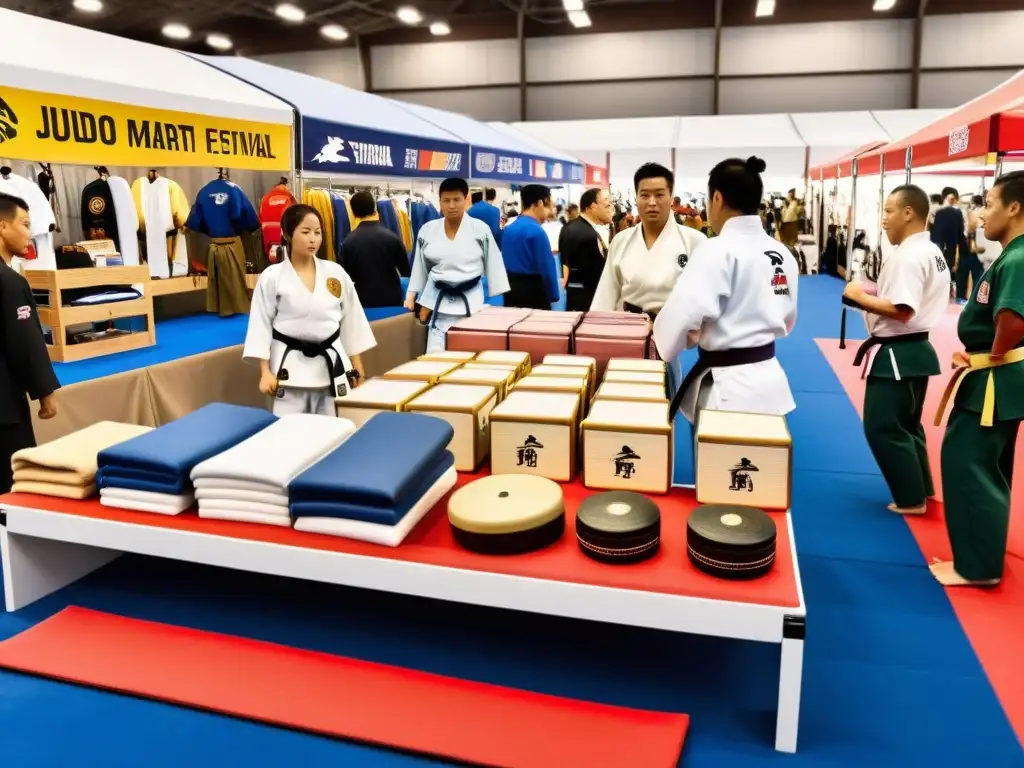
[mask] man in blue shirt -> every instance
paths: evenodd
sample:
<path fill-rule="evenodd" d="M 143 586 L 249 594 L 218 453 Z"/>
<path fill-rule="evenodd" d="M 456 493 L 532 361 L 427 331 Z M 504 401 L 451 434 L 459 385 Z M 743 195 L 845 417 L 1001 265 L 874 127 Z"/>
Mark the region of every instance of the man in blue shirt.
<path fill-rule="evenodd" d="M 522 212 L 504 231 L 502 253 L 510 288 L 504 299 L 506 306 L 537 309 L 551 309 L 551 304 L 559 300 L 559 278 L 549 239 L 541 224 L 551 219 L 554 207 L 550 190 L 547 186 L 531 184 L 521 188 Z"/>
<path fill-rule="evenodd" d="M 467 212 L 470 216 L 487 224 L 491 231 L 497 245 L 500 250 L 502 245 L 501 212 L 494 203 L 496 196 L 496 189 L 488 188 L 483 192 L 473 192 L 472 197 L 473 203 Z"/>

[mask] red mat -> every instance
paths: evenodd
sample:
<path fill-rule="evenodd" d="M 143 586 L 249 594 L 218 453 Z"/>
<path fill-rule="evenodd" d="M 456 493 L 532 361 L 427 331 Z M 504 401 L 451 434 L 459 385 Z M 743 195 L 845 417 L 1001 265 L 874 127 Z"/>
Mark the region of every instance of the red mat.
<path fill-rule="evenodd" d="M 576 482 L 563 485 L 568 527 L 560 542 L 541 551 L 514 557 L 480 555 L 464 550 L 454 542 L 446 516 L 447 498 L 443 499 L 412 532 L 401 546 L 394 548 L 325 535 L 300 532 L 287 528 L 199 518 L 193 510 L 175 517 L 103 507 L 97 499 L 80 501 L 21 494 L 0 495 L 0 507 L 20 506 L 93 518 L 291 546 L 541 579 L 782 607 L 800 606 L 793 564 L 792 547 L 784 513 L 772 514 L 777 524 L 777 557 L 774 569 L 763 578 L 748 582 L 719 579 L 700 572 L 691 565 L 686 554 L 686 521 L 690 510 L 697 506 L 693 491 L 675 489 L 670 495 L 650 497 L 660 506 L 662 517 L 662 545 L 660 554 L 650 560 L 625 567 L 597 562 L 580 552 L 574 528 L 576 508 L 591 493 Z M 480 475 L 460 475 L 457 488 Z"/>
<path fill-rule="evenodd" d="M 676 768 L 689 724 L 688 715 L 630 709 L 537 694 L 241 638 L 117 616 L 71 606 L 0 645 L 0 667 L 271 724 L 479 765 L 509 768 Z"/>
<path fill-rule="evenodd" d="M 1008 553 L 1004 575 L 1000 586 L 993 590 L 947 589 L 947 595 L 1020 740 L 1024 745 L 1024 665 L 1020 664 L 1015 651 L 1024 635 L 1024 481 L 1024 435 L 1018 438 L 1014 473 L 1017 483 L 1012 495 Z M 949 374 L 945 373 L 930 380 L 923 421 L 927 438 L 930 462 L 937 491 L 937 502 L 929 502 L 929 512 L 923 517 L 905 517 L 927 563 L 936 558 L 949 561 L 952 557 L 945 525 L 941 491 L 940 455 L 945 426 L 934 427 L 934 416 Z M 858 412 L 862 417 L 865 383 L 852 363 L 859 341 L 848 341 L 846 350 L 839 350 L 837 339 L 818 339 L 817 343 Z M 961 307 L 952 306 L 941 327 L 930 335 L 943 367 L 947 370 L 954 351 L 962 349 L 955 330 Z"/>

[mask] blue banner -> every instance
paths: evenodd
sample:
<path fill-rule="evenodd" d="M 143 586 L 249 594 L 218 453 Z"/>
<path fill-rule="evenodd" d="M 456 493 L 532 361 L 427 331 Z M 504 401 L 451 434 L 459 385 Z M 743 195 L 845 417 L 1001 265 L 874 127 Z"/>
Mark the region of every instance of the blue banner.
<path fill-rule="evenodd" d="M 472 166 L 469 176 L 476 180 L 491 179 L 523 184 L 528 183 L 537 183 L 549 186 L 558 186 L 571 183 L 576 184 L 584 184 L 584 167 L 578 164 L 488 148 L 471 148 Z"/>
<path fill-rule="evenodd" d="M 304 171 L 340 174 L 430 178 L 465 177 L 469 175 L 468 159 L 469 147 L 465 144 L 364 129 L 303 116 L 302 121 L 302 167 Z"/>

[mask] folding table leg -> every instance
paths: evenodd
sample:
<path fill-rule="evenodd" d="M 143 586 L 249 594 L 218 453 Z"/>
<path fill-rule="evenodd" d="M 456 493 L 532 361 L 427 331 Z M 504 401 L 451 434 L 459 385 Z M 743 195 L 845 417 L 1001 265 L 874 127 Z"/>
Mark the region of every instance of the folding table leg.
<path fill-rule="evenodd" d="M 778 752 L 796 753 L 800 707 L 805 629 L 805 617 L 785 617 L 783 625 L 783 636 L 781 654 L 779 692 L 775 748 Z"/>

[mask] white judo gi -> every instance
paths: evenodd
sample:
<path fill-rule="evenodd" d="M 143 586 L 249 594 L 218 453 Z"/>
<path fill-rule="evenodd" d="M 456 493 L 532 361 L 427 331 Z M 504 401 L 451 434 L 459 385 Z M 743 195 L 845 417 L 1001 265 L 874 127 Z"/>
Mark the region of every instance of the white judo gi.
<path fill-rule="evenodd" d="M 418 234 L 408 288 L 408 292 L 419 294 L 417 304 L 432 311 L 427 339 L 426 352 L 444 351 L 447 330 L 457 321 L 480 310 L 486 301 L 480 279 L 486 277 L 490 296 L 505 294 L 510 288 L 502 257 L 490 229 L 486 223 L 465 215 L 454 238 L 449 239 L 445 231 L 443 218 L 425 223 Z M 451 288 L 472 283 L 462 290 L 456 291 Z"/>
<path fill-rule="evenodd" d="M 647 248 L 641 224 L 621 233 L 612 240 L 603 271 L 590 308 L 594 311 L 640 310 L 653 314 L 659 313 L 687 266 L 690 257 L 707 238 L 703 233 L 678 223 L 670 218 L 651 248 Z M 663 357 L 668 367 L 668 389 L 673 394 L 682 381 L 681 364 L 677 353 L 674 357 Z"/>
<path fill-rule="evenodd" d="M 341 265 L 315 258 L 316 274 L 314 289 L 311 293 L 293 267 L 290 260 L 286 259 L 262 271 L 254 292 L 242 359 L 252 362 L 269 361 L 271 371 L 279 378 L 279 390 L 273 404 L 274 414 L 309 413 L 336 416 L 332 386 L 347 386 L 345 372 L 351 368 L 350 356 L 362 354 L 377 344 L 351 279 Z M 274 338 L 274 331 L 306 344 L 322 345 L 337 331 L 338 335 L 326 351 L 335 374 L 330 373 L 327 361 L 319 354 L 308 356 L 295 347 L 285 356 L 290 344 Z"/>
<path fill-rule="evenodd" d="M 708 240 L 692 254 L 683 279 L 678 281 L 654 324 L 654 339 L 660 355 L 668 361 L 696 342 L 708 359 L 730 355 L 731 351 L 764 348 L 789 334 L 796 321 L 799 266 L 789 250 L 764 232 L 759 216 L 742 216 L 728 220 L 719 236 Z M 712 365 L 687 387 L 680 410 L 692 424 L 700 408 L 741 412 L 784 415 L 796 408 L 785 373 L 772 352 L 769 358 L 746 364 Z"/>
<path fill-rule="evenodd" d="M 52 233 L 57 223 L 48 199 L 36 182 L 13 173 L 6 177 L 0 177 L 0 192 L 21 198 L 29 207 L 29 214 L 33 244 L 36 252 L 36 258 L 31 260 L 16 257 L 11 266 L 19 272 L 25 269 L 46 270 L 57 270 Z"/>

